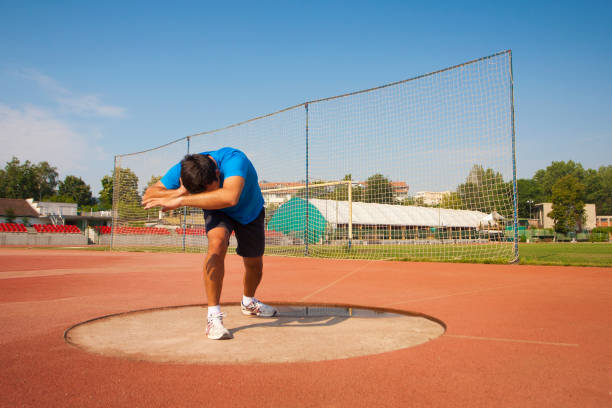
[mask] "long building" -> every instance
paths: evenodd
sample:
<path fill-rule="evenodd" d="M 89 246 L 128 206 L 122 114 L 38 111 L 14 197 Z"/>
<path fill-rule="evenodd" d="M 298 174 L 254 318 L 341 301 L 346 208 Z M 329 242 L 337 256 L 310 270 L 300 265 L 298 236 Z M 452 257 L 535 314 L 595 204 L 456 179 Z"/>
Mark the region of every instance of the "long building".
<path fill-rule="evenodd" d="M 499 230 L 503 218 L 495 212 L 491 214 L 477 211 L 459 210 L 425 207 L 356 202 L 349 206 L 349 201 L 342 201 L 315 199 L 306 200 L 295 197 L 278 207 L 268 224 L 268 229 L 289 235 L 300 236 L 306 228 L 307 221 L 312 242 L 319 242 L 323 236 L 331 231 L 343 231 L 345 236 L 350 223 L 353 238 L 409 239 L 423 231 L 472 232 L 480 230 Z"/>

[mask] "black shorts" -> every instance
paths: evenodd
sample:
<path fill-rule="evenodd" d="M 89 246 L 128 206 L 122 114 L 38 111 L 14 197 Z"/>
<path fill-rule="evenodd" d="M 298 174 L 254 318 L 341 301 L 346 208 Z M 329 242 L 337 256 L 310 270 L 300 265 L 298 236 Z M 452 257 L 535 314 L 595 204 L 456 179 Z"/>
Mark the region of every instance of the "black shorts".
<path fill-rule="evenodd" d="M 230 217 L 220 210 L 204 210 L 205 226 L 207 234 L 211 230 L 218 227 L 222 227 L 227 230 L 229 235 L 234 231 L 238 243 L 236 251 L 239 256 L 246 257 L 258 257 L 263 255 L 265 248 L 265 230 L 264 226 L 265 210 L 263 208 L 257 218 L 248 224 L 242 224 Z"/>

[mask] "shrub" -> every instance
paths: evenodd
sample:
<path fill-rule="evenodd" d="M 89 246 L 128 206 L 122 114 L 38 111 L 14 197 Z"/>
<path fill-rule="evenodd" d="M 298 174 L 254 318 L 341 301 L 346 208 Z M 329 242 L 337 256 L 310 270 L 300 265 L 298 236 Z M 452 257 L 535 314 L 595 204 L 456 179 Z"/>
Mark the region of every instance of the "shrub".
<path fill-rule="evenodd" d="M 609 238 L 609 233 L 607 232 L 598 232 L 592 231 L 590 235 L 589 240 L 591 242 L 608 242 Z"/>

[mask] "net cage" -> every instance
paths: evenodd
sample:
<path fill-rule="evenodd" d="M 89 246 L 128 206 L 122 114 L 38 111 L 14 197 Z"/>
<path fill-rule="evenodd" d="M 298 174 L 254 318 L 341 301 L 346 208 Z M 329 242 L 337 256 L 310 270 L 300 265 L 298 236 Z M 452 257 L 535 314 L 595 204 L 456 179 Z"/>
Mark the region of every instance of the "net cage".
<path fill-rule="evenodd" d="M 185 155 L 231 146 L 244 152 L 256 168 L 265 203 L 266 255 L 372 259 L 501 262 L 512 262 L 518 258 L 515 141 L 511 50 L 496 54 L 428 74 L 370 89 L 308 102 L 220 129 L 194 134 L 150 150 L 115 156 L 113 199 L 113 228 L 108 238 L 113 249 L 146 248 L 174 251 L 206 251 L 207 243 L 202 209 L 185 207 L 172 211 L 144 210 L 140 204 L 144 191 Z M 236 249 L 236 239 L 230 237 L 230 252 Z"/>

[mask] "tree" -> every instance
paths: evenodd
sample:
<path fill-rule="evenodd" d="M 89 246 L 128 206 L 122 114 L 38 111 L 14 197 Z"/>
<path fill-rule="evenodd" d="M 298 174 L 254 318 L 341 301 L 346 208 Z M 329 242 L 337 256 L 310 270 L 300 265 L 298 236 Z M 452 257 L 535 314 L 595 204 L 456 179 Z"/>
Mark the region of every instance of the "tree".
<path fill-rule="evenodd" d="M 94 205 L 94 203 L 90 186 L 85 183 L 80 177 L 69 175 L 63 181 L 59 183 L 58 194 L 61 197 L 67 197 L 71 199 L 80 206 Z"/>
<path fill-rule="evenodd" d="M 101 180 L 102 189 L 99 194 L 99 198 L 100 206 L 106 209 L 112 208 L 113 196 L 113 177 L 110 175 L 105 175 Z"/>
<path fill-rule="evenodd" d="M 607 166 L 601 166 L 598 170 L 598 178 L 600 183 L 600 191 L 597 195 L 595 202 L 597 210 L 597 213 L 607 215 L 612 215 L 612 164 Z"/>
<path fill-rule="evenodd" d="M 566 175 L 558 180 L 552 187 L 552 211 L 547 215 L 555 221 L 555 231 L 561 233 L 573 232 L 582 223 L 584 215 L 584 204 L 583 200 L 585 189 L 584 185 L 578 181 L 578 179 L 572 175 Z"/>
<path fill-rule="evenodd" d="M 135 173 L 130 168 L 117 168 L 113 173 L 113 178 L 117 183 L 117 191 L 112 192 L 117 195 L 112 197 L 122 203 L 136 204 L 140 205 L 141 197 L 138 191 L 138 186 L 139 180 Z"/>
<path fill-rule="evenodd" d="M 381 174 L 375 174 L 367 179 L 367 185 L 364 194 L 364 201 L 372 203 L 393 204 L 394 200 L 393 188 L 389 180 Z"/>
<path fill-rule="evenodd" d="M 335 188 L 325 196 L 326 199 L 340 201 L 348 201 L 348 194 L 349 184 L 342 184 L 335 186 Z M 361 201 L 363 194 L 363 188 L 356 186 L 351 186 L 351 198 L 353 202 Z M 352 181 L 352 174 L 346 174 L 343 179 L 343 181 Z"/>
<path fill-rule="evenodd" d="M 464 204 L 459 193 L 455 192 L 451 192 L 450 194 L 446 194 L 442 196 L 440 203 L 440 208 L 453 209 L 464 209 Z"/>
<path fill-rule="evenodd" d="M 106 175 L 101 179 L 102 189 L 100 192 L 100 203 L 107 208 L 114 208 L 122 222 L 141 222 L 146 219 L 151 215 L 155 215 L 160 210 L 156 209 L 145 210 L 141 204 L 141 196 L 139 192 L 139 177 L 129 168 L 124 168 L 118 167 L 113 170 L 112 175 Z M 149 185 L 154 184 L 158 179 L 152 175 Z"/>
<path fill-rule="evenodd" d="M 518 201 L 518 218 L 531 218 L 533 209 L 535 204 L 541 203 L 546 201 L 538 184 L 532 179 L 517 179 Z"/>
<path fill-rule="evenodd" d="M 594 203 L 598 214 L 612 214 L 612 166 L 602 166 L 597 170 L 589 169 L 585 170 L 581 164 L 571 161 L 565 162 L 561 161 L 559 162 L 552 162 L 546 169 L 538 170 L 533 177 L 533 182 L 539 187 L 541 195 L 537 201 L 542 202 L 548 202 L 552 201 L 552 187 L 558 180 L 567 175 L 571 175 L 577 179 L 585 188 L 584 198 L 585 202 Z M 522 193 L 519 185 L 519 204 L 520 206 Z"/>
<path fill-rule="evenodd" d="M 585 187 L 585 203 L 595 203 L 597 214 L 612 214 L 612 166 L 602 166 L 597 170 L 589 169 L 585 171 L 585 176 L 582 182 Z"/>
<path fill-rule="evenodd" d="M 558 180 L 567 175 L 572 175 L 581 183 L 584 179 L 586 174 L 584 169 L 580 163 L 576 163 L 570 160 L 567 163 L 563 161 L 553 162 L 546 169 L 537 171 L 532 179 L 539 187 L 543 195 L 543 201 L 550 201 L 552 196 L 552 187 Z"/>
<path fill-rule="evenodd" d="M 71 196 L 55 194 L 55 195 L 47 197 L 44 198 L 44 201 L 52 202 L 69 203 L 75 203 L 76 205 L 76 199 Z"/>
<path fill-rule="evenodd" d="M 150 216 L 155 214 L 160 210 L 156 209 L 145 210 L 141 204 L 141 196 L 138 188 L 139 180 L 137 175 L 129 168 L 116 168 L 113 172 L 113 178 L 114 182 L 113 189 L 113 208 L 117 210 L 117 214 L 120 219 L 125 222 L 141 222 Z"/>
<path fill-rule="evenodd" d="M 400 201 L 399 204 L 405 206 L 412 206 L 421 205 L 417 202 L 420 200 L 422 201 L 422 199 L 415 199 L 414 197 L 410 196 Z"/>
<path fill-rule="evenodd" d="M 57 184 L 58 173 L 55 167 L 50 166 L 48 162 L 42 162 L 34 164 L 27 160 L 22 165 L 17 157 L 13 157 L 11 161 L 7 162 L 4 169 L 0 171 L 0 197 L 9 198 L 32 198 L 40 200 L 46 196 L 54 195 Z"/>
<path fill-rule="evenodd" d="M 41 201 L 43 197 L 50 196 L 54 195 L 58 184 L 58 175 L 57 168 L 53 167 L 47 162 L 43 161 L 44 162 L 39 162 L 34 171 L 38 192 L 37 200 Z"/>
<path fill-rule="evenodd" d="M 489 213 L 496 211 L 505 218 L 511 217 L 513 213 L 512 206 L 507 204 L 512 202 L 512 192 L 513 190 L 511 182 L 504 182 L 503 177 L 500 173 L 489 168 L 485 170 L 482 165 L 474 165 L 469 173 L 465 183 L 458 186 L 457 191 L 464 209 L 484 212 Z"/>

